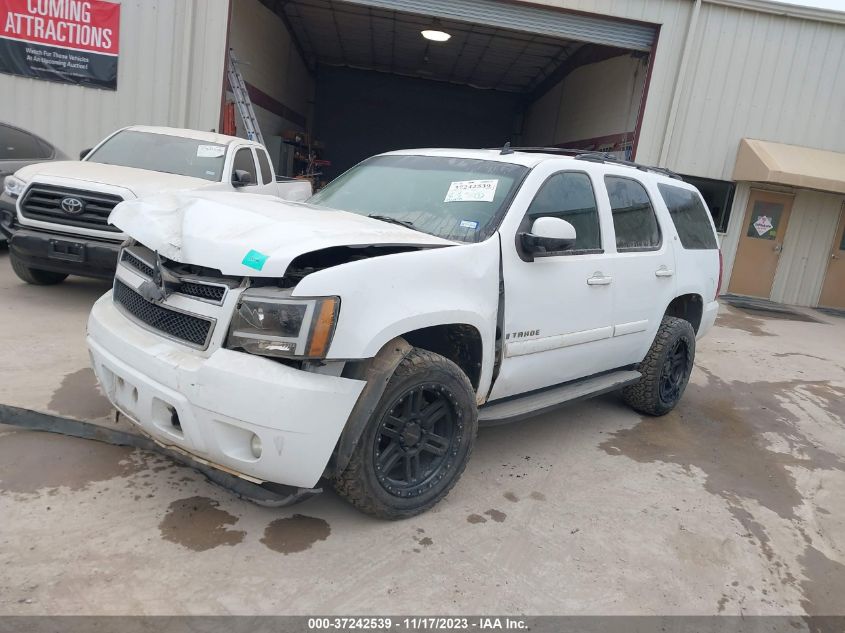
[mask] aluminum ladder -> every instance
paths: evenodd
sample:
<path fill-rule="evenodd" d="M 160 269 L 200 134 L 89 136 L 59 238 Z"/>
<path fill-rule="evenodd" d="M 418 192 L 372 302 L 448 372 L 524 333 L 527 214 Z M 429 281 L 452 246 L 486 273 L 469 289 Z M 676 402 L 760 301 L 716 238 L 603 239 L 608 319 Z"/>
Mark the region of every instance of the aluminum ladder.
<path fill-rule="evenodd" d="M 234 94 L 236 104 L 247 132 L 247 139 L 255 141 L 264 144 L 264 142 L 250 97 L 249 96 L 245 83 L 238 67 L 239 62 L 232 48 L 229 48 L 228 53 L 227 75 L 230 86 Z"/>

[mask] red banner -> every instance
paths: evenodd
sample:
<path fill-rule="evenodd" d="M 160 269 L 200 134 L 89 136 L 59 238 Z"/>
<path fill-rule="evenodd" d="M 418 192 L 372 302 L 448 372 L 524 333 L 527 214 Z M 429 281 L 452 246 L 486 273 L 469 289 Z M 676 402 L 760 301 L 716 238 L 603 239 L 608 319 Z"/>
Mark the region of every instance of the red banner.
<path fill-rule="evenodd" d="M 0 0 L 0 72 L 53 81 L 116 89 L 119 46 L 120 4 L 99 0 Z"/>
<path fill-rule="evenodd" d="M 0 37 L 76 50 L 116 55 L 119 51 L 120 4 L 98 0 L 0 0 Z"/>

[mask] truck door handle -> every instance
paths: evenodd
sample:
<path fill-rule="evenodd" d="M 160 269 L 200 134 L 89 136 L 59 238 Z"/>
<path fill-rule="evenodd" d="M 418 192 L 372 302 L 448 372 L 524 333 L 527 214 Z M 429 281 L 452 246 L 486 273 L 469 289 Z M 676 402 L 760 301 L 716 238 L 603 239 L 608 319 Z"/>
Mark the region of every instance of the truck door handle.
<path fill-rule="evenodd" d="M 612 277 L 606 276 L 599 272 L 596 272 L 589 278 L 587 280 L 588 285 L 594 286 L 595 285 L 609 285 L 612 281 Z"/>
<path fill-rule="evenodd" d="M 674 270 L 670 269 L 665 266 L 662 266 L 655 271 L 655 276 L 660 277 L 666 278 L 674 276 Z"/>

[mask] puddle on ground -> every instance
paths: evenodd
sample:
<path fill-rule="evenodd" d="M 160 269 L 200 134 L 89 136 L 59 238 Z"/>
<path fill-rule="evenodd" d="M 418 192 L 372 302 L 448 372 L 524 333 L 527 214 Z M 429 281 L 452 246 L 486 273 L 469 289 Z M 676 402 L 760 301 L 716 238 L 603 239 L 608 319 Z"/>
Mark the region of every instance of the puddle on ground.
<path fill-rule="evenodd" d="M 476 514 L 470 514 L 467 518 L 467 522 L 473 524 L 487 523 L 487 520 L 483 516 Z"/>
<path fill-rule="evenodd" d="M 721 311 L 714 322 L 717 326 L 744 331 L 754 336 L 773 336 L 775 335 L 763 329 L 764 320 L 752 317 L 738 310 Z"/>
<path fill-rule="evenodd" d="M 310 549 L 316 542 L 326 540 L 330 534 L 331 530 L 330 525 L 323 519 L 296 514 L 290 517 L 278 519 L 270 523 L 266 528 L 261 542 L 272 550 L 285 554 L 297 553 Z"/>
<path fill-rule="evenodd" d="M 84 490 L 89 484 L 131 475 L 147 467 L 141 461 L 132 459 L 133 449 L 46 432 L 18 431 L 3 436 L 0 442 L 0 491 L 31 494 L 46 489 L 55 489 L 63 486 L 73 490 Z"/>
<path fill-rule="evenodd" d="M 517 502 L 519 501 L 519 497 L 514 493 L 510 491 L 503 493 L 504 498 L 512 502 Z"/>
<path fill-rule="evenodd" d="M 226 528 L 239 521 L 236 517 L 220 509 L 217 501 L 204 497 L 197 496 L 176 500 L 169 505 L 167 513 L 159 525 L 162 537 L 166 540 L 196 551 L 204 551 L 223 545 L 231 546 L 242 543 L 246 532 Z"/>
<path fill-rule="evenodd" d="M 806 579 L 801 582 L 801 587 L 805 598 L 800 602 L 808 615 L 841 615 L 843 611 L 843 597 L 845 597 L 845 565 L 830 559 L 814 547 L 808 546 L 799 560 L 803 566 Z"/>
<path fill-rule="evenodd" d="M 90 420 L 111 416 L 113 409 L 108 400 L 101 394 L 95 374 L 91 368 L 85 368 L 65 376 L 60 386 L 54 393 L 48 405 L 49 409 L 61 415 L 84 420 Z"/>
<path fill-rule="evenodd" d="M 768 563 L 771 573 L 783 584 L 798 586 L 796 576 L 779 557 L 764 526 L 742 502 L 752 500 L 790 521 L 807 546 L 798 560 L 806 580 L 799 582 L 803 596 L 802 605 L 809 615 L 841 613 L 841 598 L 845 593 L 845 565 L 829 559 L 813 546 L 795 511 L 804 501 L 789 467 L 845 470 L 845 458 L 819 446 L 801 432 L 797 415 L 781 404 L 785 399 L 796 405 L 809 397 L 834 418 L 845 419 L 845 391 L 826 382 L 781 382 L 727 383 L 708 373 L 709 383 L 705 386 L 690 384 L 678 408 L 662 418 L 643 418 L 634 428 L 617 431 L 599 446 L 610 455 L 622 455 L 642 463 L 660 462 L 677 464 L 688 470 L 695 467 L 705 474 L 705 490 L 726 499 L 728 511 L 746 531 L 743 536 L 756 544 Z M 780 437 L 789 452 L 771 451 L 766 435 L 772 433 Z"/>
<path fill-rule="evenodd" d="M 496 522 L 501 523 L 505 521 L 507 515 L 503 512 L 496 509 L 491 509 L 484 512 L 485 515 L 489 516 L 492 520 Z"/>
<path fill-rule="evenodd" d="M 665 416 L 656 418 L 644 417 L 634 428 L 617 431 L 599 446 L 610 455 L 623 455 L 643 463 L 658 461 L 677 464 L 687 469 L 697 466 L 706 476 L 705 488 L 711 493 L 721 496 L 732 502 L 738 499 L 752 499 L 784 518 L 793 518 L 795 507 L 803 502 L 788 466 L 798 466 L 809 469 L 845 468 L 843 458 L 809 441 L 793 423 L 797 421 L 793 413 L 783 407 L 779 399 L 801 388 L 825 402 L 825 409 L 833 415 L 845 416 L 845 392 L 826 383 L 778 382 L 727 383 L 710 374 L 707 386 L 689 384 L 682 400 L 676 409 Z M 763 433 L 777 433 L 788 443 L 791 450 L 802 456 L 770 451 Z"/>

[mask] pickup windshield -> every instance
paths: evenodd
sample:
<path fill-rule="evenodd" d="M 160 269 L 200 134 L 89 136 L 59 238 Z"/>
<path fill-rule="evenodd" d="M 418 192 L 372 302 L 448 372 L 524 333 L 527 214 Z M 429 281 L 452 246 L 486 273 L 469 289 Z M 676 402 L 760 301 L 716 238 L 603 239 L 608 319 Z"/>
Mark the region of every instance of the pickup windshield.
<path fill-rule="evenodd" d="M 373 157 L 354 167 L 333 181 L 309 200 L 311 204 L 365 215 L 387 222 L 405 225 L 412 229 L 447 239 L 464 242 L 478 242 L 490 235 L 500 221 L 506 204 L 529 168 L 508 163 L 484 160 L 433 156 L 389 155 Z"/>
<path fill-rule="evenodd" d="M 110 138 L 85 159 L 89 162 L 117 165 L 198 178 L 216 182 L 221 180 L 226 153 L 226 146 L 183 137 L 128 130 L 123 130 Z"/>

